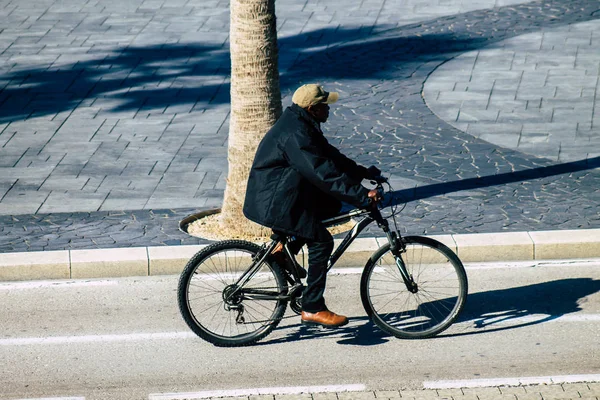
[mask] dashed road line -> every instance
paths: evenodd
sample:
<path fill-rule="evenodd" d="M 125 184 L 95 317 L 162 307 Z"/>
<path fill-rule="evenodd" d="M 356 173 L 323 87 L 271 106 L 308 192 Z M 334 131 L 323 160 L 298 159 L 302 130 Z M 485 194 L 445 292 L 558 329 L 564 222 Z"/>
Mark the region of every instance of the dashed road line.
<path fill-rule="evenodd" d="M 190 393 L 158 393 L 149 395 L 149 400 L 182 400 L 205 399 L 213 397 L 229 397 L 242 396 L 265 395 L 277 395 L 290 394 L 313 393 L 347 392 L 362 391 L 366 391 L 366 386 L 362 384 L 350 384 L 346 385 L 307 386 L 289 387 L 275 387 L 259 388 L 203 391 Z"/>
<path fill-rule="evenodd" d="M 35 398 L 21 399 L 17 399 L 20 400 L 85 400 L 85 397 L 46 397 L 44 398 Z"/>
<path fill-rule="evenodd" d="M 25 290 L 30 289 L 53 288 L 87 287 L 108 286 L 115 286 L 120 283 L 116 280 L 71 280 L 67 281 L 38 281 L 26 282 L 4 283 L 0 283 L 0 290 Z"/>
<path fill-rule="evenodd" d="M 142 341 L 151 340 L 178 339 L 185 339 L 197 337 L 192 331 L 188 332 L 171 332 L 149 333 L 116 334 L 108 335 L 92 335 L 70 336 L 33 337 L 21 338 L 12 338 L 0 339 L 0 346 L 46 345 L 82 343 L 122 342 Z"/>
<path fill-rule="evenodd" d="M 527 377 L 498 378 L 482 379 L 460 380 L 450 380 L 428 381 L 423 382 L 424 389 L 446 389 L 469 388 L 494 387 L 503 386 L 520 386 L 525 385 L 548 384 L 578 383 L 581 382 L 600 382 L 600 374 L 584 374 L 580 375 L 563 375 L 549 376 Z"/>

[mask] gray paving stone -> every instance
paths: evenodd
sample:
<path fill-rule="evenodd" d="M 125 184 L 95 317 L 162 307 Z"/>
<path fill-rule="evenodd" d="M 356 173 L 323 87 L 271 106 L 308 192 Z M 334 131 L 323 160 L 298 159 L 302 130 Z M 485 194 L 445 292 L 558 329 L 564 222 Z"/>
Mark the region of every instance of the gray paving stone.
<path fill-rule="evenodd" d="M 195 207 L 197 208 L 204 207 L 207 201 L 207 198 L 202 198 L 198 199 L 190 198 L 173 197 L 169 198 L 162 196 L 160 197 L 151 197 L 144 206 L 143 209 L 148 210 L 166 208 L 186 208 Z"/>
<path fill-rule="evenodd" d="M 43 203 L 38 212 L 43 213 L 54 213 L 81 212 L 91 210 L 96 211 L 100 208 L 106 197 L 106 194 L 95 194 L 89 193 L 85 194 L 85 197 L 79 194 L 74 196 L 70 192 L 68 193 L 52 192 Z M 74 198 L 78 200 L 75 203 L 73 200 Z"/>
<path fill-rule="evenodd" d="M 541 208 L 560 199 L 556 194 L 581 190 L 581 203 L 597 204 L 596 176 L 583 170 L 574 182 L 557 176 L 544 183 L 553 189 L 539 192 L 538 184 L 505 183 L 461 191 L 434 190 L 436 184 L 456 179 L 507 174 L 516 170 L 553 165 L 523 152 L 559 159 L 552 148 L 525 141 L 514 148 L 514 139 L 522 130 L 522 123 L 489 123 L 482 117 L 503 111 L 514 115 L 546 116 L 546 110 L 578 108 L 593 98 L 589 69 L 597 68 L 596 51 L 582 52 L 564 45 L 566 36 L 579 44 L 597 27 L 591 19 L 590 4 L 578 0 L 575 7 L 562 0 L 554 2 L 561 15 L 525 1 L 494 1 L 468 2 L 431 0 L 396 3 L 350 1 L 346 4 L 311 2 L 299 12 L 298 4 L 284 0 L 278 4 L 282 64 L 282 91 L 289 97 L 300 81 L 317 80 L 344 93 L 326 130 L 330 139 L 363 163 L 375 161 L 395 175 L 414 178 L 415 184 L 425 188 L 410 195 L 425 196 L 411 201 L 410 214 L 421 217 L 417 228 L 423 232 L 470 231 L 485 229 L 535 229 L 539 225 L 510 210 L 500 224 L 498 214 L 476 208 L 477 198 L 493 196 L 490 208 L 511 210 L 513 204 Z M 58 182 L 86 179 L 79 193 L 109 197 L 98 207 L 119 209 L 135 202 L 138 207 L 196 207 L 221 203 L 225 181 L 229 91 L 227 66 L 228 6 L 225 2 L 190 1 L 183 7 L 174 2 L 165 7 L 128 0 L 102 5 L 79 3 L 60 19 L 54 7 L 41 11 L 26 0 L 14 7 L 23 18 L 44 16 L 33 24 L 20 26 L 0 14 L 9 25 L 0 35 L 0 43 L 15 50 L 0 60 L 3 76 L 12 76 L 3 87 L 0 102 L 7 98 L 4 92 L 19 93 L 18 102 L 0 104 L 0 124 L 11 122 L 0 136 L 0 144 L 13 154 L 0 153 L 0 159 L 34 167 L 1 168 L 0 181 L 12 184 L 16 179 L 37 178 L 18 186 L 28 191 L 50 176 Z M 456 105 L 445 103 L 446 119 L 485 110 L 475 120 L 454 122 L 454 127 L 468 131 L 462 134 L 438 119 L 424 106 L 420 88 L 440 76 L 434 92 L 480 93 L 480 99 L 464 98 Z M 193 204 L 171 202 L 169 189 L 176 186 L 177 176 L 165 178 L 165 172 L 185 173 L 196 160 L 196 171 L 207 174 L 192 185 L 181 185 L 181 192 L 188 190 Z M 102 212 L 77 214 L 59 213 L 61 224 L 81 221 L 118 223 Z M 520 97 L 544 87 L 547 79 L 556 79 L 556 88 L 569 81 L 559 92 L 572 100 L 568 103 L 547 96 L 544 88 L 538 96 Z M 142 238 L 134 233 L 112 244 L 124 246 L 171 240 L 158 233 Z M 557 213 L 554 226 L 594 221 L 586 212 Z M 576 137 L 590 145 L 593 119 L 575 123 Z M 563 157 L 578 149 L 563 145 L 562 129 L 548 128 L 548 140 L 561 142 Z M 450 23 L 454 30 L 445 42 L 423 40 L 423 33 L 443 32 Z M 313 68 L 331 57 L 343 61 L 344 68 Z M 163 219 L 159 225 L 146 210 L 146 231 L 161 232 Z M 29 75 L 36 77 L 37 95 L 23 93 Z M 334 34 L 310 30 L 327 28 L 333 24 L 343 27 Z M 16 227 L 11 246 L 25 246 Z M 440 205 L 453 201 L 454 216 L 443 212 Z M 59 75 L 57 67 L 48 68 L 48 59 L 72 75 Z M 478 22 L 478 33 L 461 21 L 466 19 Z M 75 246 L 95 246 L 87 238 L 73 242 Z M 142 205 L 143 197 L 134 197 L 135 190 L 153 200 Z M 90 198 L 89 211 L 97 210 L 97 198 Z M 514 5 L 503 10 L 485 10 L 503 4 Z M 574 102 L 579 87 L 589 89 Z M 536 204 L 532 198 L 532 190 L 541 196 Z M 44 146 L 38 158 L 33 148 Z M 162 177 L 165 183 L 159 191 L 156 186 Z M 221 160 L 218 167 L 205 159 Z M 426 85 L 425 100 L 432 107 Z M 76 195 L 64 201 L 80 202 Z M 434 70 L 440 63 L 458 57 Z M 42 128 L 41 136 L 30 134 Z M 30 242 L 29 248 L 43 248 Z M 491 98 L 484 97 L 494 87 Z"/>
<path fill-rule="evenodd" d="M 148 197 L 139 197 L 123 198 L 123 196 L 118 196 L 118 198 L 111 198 L 109 194 L 109 196 L 101 205 L 99 211 L 129 210 L 136 210 L 143 209 L 148 201 Z"/>
<path fill-rule="evenodd" d="M 0 215 L 15 215 L 30 214 L 34 214 L 38 211 L 41 206 L 42 202 L 36 203 L 35 200 L 29 200 L 26 202 L 21 201 L 19 202 L 12 202 L 8 201 L 0 203 Z M 12 248 L 11 245 L 8 249 Z M 11 251 L 5 249 L 5 251 Z"/>
<path fill-rule="evenodd" d="M 85 186 L 89 179 L 89 177 L 83 176 L 72 176 L 68 177 L 62 176 L 57 176 L 55 177 L 51 174 L 48 178 L 44 180 L 39 189 L 47 191 L 65 191 L 72 190 L 76 191 L 80 190 Z"/>
<path fill-rule="evenodd" d="M 464 121 L 464 122 L 481 121 L 485 121 L 494 122 L 498 119 L 499 110 L 472 110 L 461 111 L 459 113 L 458 120 L 459 122 Z"/>

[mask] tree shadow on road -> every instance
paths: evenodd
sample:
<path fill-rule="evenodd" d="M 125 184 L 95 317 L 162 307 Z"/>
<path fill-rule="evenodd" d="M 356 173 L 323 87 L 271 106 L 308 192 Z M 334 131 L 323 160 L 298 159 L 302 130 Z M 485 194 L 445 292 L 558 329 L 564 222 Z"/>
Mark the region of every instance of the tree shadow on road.
<path fill-rule="evenodd" d="M 521 328 L 555 320 L 565 315 L 581 311 L 581 304 L 586 302 L 586 297 L 600 292 L 600 280 L 589 278 L 573 278 L 533 284 L 525 286 L 474 293 L 469 295 L 464 309 L 455 324 L 461 324 L 459 330 L 451 328 L 447 333 L 442 333 L 433 339 L 481 334 Z M 372 346 L 382 344 L 396 338 L 382 331 L 366 317 L 350 317 L 350 326 L 332 329 L 308 328 L 300 324 L 292 324 L 279 329 L 286 334 L 279 338 L 261 341 L 258 345 L 262 345 L 328 338 L 337 339 L 337 344 L 361 346 Z"/>

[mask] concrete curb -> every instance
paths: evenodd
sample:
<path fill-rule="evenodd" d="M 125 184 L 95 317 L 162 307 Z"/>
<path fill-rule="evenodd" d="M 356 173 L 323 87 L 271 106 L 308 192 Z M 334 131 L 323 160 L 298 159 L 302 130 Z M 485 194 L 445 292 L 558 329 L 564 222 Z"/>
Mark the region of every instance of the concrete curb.
<path fill-rule="evenodd" d="M 195 245 L 193 246 L 176 246 L 72 250 L 37 252 L 7 253 L 0 254 L 0 281 L 98 278 L 179 274 L 192 256 L 208 245 Z M 578 230 L 468 234 L 436 235 L 431 237 L 440 241 L 456 252 L 463 262 L 520 261 L 600 257 L 600 229 L 584 229 Z M 335 266 L 341 267 L 362 267 L 371 254 L 388 240 L 384 238 L 358 238 Z"/>

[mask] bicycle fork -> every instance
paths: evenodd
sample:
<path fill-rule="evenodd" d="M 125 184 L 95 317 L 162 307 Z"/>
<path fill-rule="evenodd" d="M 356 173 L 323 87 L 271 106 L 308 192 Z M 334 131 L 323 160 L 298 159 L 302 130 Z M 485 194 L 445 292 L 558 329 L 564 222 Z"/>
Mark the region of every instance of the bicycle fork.
<path fill-rule="evenodd" d="M 389 242 L 391 251 L 394 256 L 396 265 L 405 284 L 408 291 L 412 293 L 417 293 L 419 289 L 412 275 L 408 271 L 401 255 L 406 252 L 406 248 L 398 232 L 390 230 L 387 220 L 383 219 L 377 209 L 378 218 L 376 220 L 379 226 L 385 233 Z"/>

